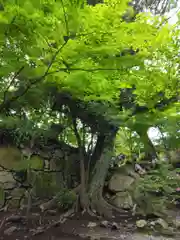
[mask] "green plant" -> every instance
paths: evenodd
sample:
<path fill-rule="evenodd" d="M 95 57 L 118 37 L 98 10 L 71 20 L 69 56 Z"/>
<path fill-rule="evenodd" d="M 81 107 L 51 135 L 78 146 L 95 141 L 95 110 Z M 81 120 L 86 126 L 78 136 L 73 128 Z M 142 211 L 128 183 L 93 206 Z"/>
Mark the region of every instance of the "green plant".
<path fill-rule="evenodd" d="M 163 162 L 161 162 L 157 168 L 148 172 L 148 174 L 141 178 L 137 180 L 132 192 L 134 200 L 135 200 L 141 213 L 144 212 L 147 214 L 149 214 L 153 213 L 158 215 L 161 213 L 165 212 L 165 211 L 169 205 L 175 198 L 174 192 L 175 192 L 177 187 L 180 186 L 180 180 L 177 175 L 175 170 L 174 170 L 170 164 Z"/>
<path fill-rule="evenodd" d="M 58 207 L 61 209 L 65 210 L 70 208 L 75 203 L 76 199 L 77 198 L 75 193 L 74 192 L 67 189 L 61 189 L 58 195 Z"/>
<path fill-rule="evenodd" d="M 142 144 L 140 141 L 139 137 L 135 131 L 132 131 L 132 129 L 126 127 L 124 128 L 121 127 L 118 132 L 118 133 L 116 137 L 115 146 L 115 152 L 117 156 L 120 153 L 125 154 L 129 161 L 130 160 L 132 159 L 132 154 L 135 153 L 140 155 L 141 153 L 142 148 L 143 150 Z"/>
<path fill-rule="evenodd" d="M 102 189 L 109 167 L 114 147 L 114 140 L 119 126 L 132 128 L 135 122 L 139 124 L 129 132 L 138 131 L 149 154 L 148 139 L 145 135 L 147 126 L 143 127 L 144 122 L 148 120 L 145 116 L 149 115 L 149 125 L 155 125 L 157 117 L 161 119 L 170 115 L 168 114 L 162 115 L 158 112 L 163 112 L 165 107 L 174 105 L 171 114 L 177 115 L 177 97 L 179 93 L 179 60 L 178 56 L 179 48 L 179 22 L 173 26 L 168 24 L 167 19 L 148 13 L 136 13 L 132 20 L 127 21 L 124 17 L 125 12 L 134 11 L 128 4 L 129 0 L 107 0 L 102 4 L 91 6 L 86 1 L 52 0 L 21 0 L 17 1 L 11 0 L 3 0 L 1 5 L 0 18 L 1 63 L 0 68 L 0 119 L 1 125 L 16 128 L 17 142 L 34 140 L 35 136 L 40 135 L 39 126 L 45 131 L 50 128 L 50 124 L 55 121 L 51 113 L 56 111 L 56 121 L 61 113 L 68 118 L 71 114 L 75 120 L 80 119 L 82 123 L 90 128 L 92 133 L 98 135 L 91 168 L 93 175 L 88 183 L 87 189 L 90 189 L 88 195 L 90 204 L 82 204 L 83 209 L 86 205 L 97 206 L 97 212 L 101 213 L 108 205 L 102 201 Z M 76 144 L 73 129 L 71 124 L 64 137 L 67 144 Z M 138 140 L 134 138 L 123 151 L 130 153 L 135 146 L 139 149 L 139 145 L 133 142 Z M 80 133 L 80 139 L 76 142 L 84 142 L 88 136 Z M 52 186 L 48 183 L 46 188 L 48 192 Z M 132 124 L 127 123 L 128 119 L 132 119 Z M 81 181 L 85 174 L 81 171 Z M 86 198 L 81 193 L 82 201 Z M 78 132 L 83 132 L 78 127 Z M 132 139 L 131 133 L 128 138 Z"/>

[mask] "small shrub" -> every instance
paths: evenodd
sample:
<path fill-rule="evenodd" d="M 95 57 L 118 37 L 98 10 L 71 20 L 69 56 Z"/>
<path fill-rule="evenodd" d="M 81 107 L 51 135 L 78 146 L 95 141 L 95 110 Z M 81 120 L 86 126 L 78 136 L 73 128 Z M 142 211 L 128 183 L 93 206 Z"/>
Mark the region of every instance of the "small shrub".
<path fill-rule="evenodd" d="M 77 198 L 75 193 L 74 192 L 67 189 L 63 189 L 59 192 L 58 201 L 58 207 L 61 209 L 66 210 L 70 208 L 75 203 L 76 199 Z"/>

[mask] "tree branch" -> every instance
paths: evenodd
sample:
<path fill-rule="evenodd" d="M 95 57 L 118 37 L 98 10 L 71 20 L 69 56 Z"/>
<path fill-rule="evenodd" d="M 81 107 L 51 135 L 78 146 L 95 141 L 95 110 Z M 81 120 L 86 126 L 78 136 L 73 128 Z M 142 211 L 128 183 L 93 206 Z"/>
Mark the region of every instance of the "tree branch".
<path fill-rule="evenodd" d="M 15 74 L 7 87 L 4 93 L 4 99 L 3 97 L 4 101 L 3 99 L 4 103 L 6 100 L 6 96 L 10 87 L 11 87 L 15 80 L 22 71 L 23 71 L 24 67 L 23 65 Z"/>
<path fill-rule="evenodd" d="M 54 71 L 48 73 L 51 74 L 52 74 L 64 71 L 83 71 L 88 72 L 103 71 L 123 71 L 121 70 L 127 71 L 127 69 L 123 68 L 93 68 L 89 69 L 81 68 L 60 68 Z M 124 73 L 127 74 L 127 73 L 128 72 Z"/>
<path fill-rule="evenodd" d="M 63 45 L 56 51 L 51 60 L 47 68 L 47 69 L 43 75 L 35 79 L 28 84 L 27 85 L 27 86 L 20 91 L 18 92 L 17 90 L 16 95 L 13 96 L 9 99 L 2 101 L 4 102 L 0 104 L 0 112 L 1 112 L 13 102 L 17 100 L 19 98 L 26 94 L 31 87 L 36 84 L 40 82 L 48 75 L 49 75 L 49 71 L 53 64 L 57 56 L 60 52 L 65 46 L 67 44 L 68 41 L 69 40 L 65 41 Z"/>
<path fill-rule="evenodd" d="M 67 35 L 67 40 L 69 37 L 69 28 L 67 18 L 65 9 L 63 0 L 59 0 L 61 1 L 63 11 L 65 23 Z M 64 38 L 64 40 L 65 40 L 65 39 Z"/>
<path fill-rule="evenodd" d="M 74 115 L 89 126 L 90 126 L 93 131 L 96 132 L 103 134 L 107 131 L 111 131 L 111 129 L 110 129 L 113 124 L 113 119 L 111 124 L 111 120 L 109 117 L 107 120 L 106 116 L 100 115 L 102 114 L 97 114 L 94 110 L 93 104 L 96 103 L 96 109 L 101 109 L 103 105 L 103 103 L 99 101 L 99 102 L 94 101 L 90 102 L 85 102 L 80 99 L 74 97 L 70 94 L 61 92 L 62 93 L 53 94 L 55 95 L 55 99 L 54 104 L 51 108 L 55 111 L 62 111 L 62 107 L 63 105 L 70 108 Z M 163 99 L 158 103 L 151 109 L 145 106 L 140 106 L 136 105 L 132 106 L 132 112 L 127 116 L 127 120 L 131 117 L 137 114 L 145 113 L 149 112 L 154 108 L 160 111 L 164 111 L 166 107 L 170 106 L 169 105 L 178 101 L 178 96 L 176 96 L 169 99 Z M 120 118 L 116 120 L 119 121 L 119 125 L 125 121 Z M 120 102 L 120 103 L 124 108 L 124 104 Z M 119 112 L 121 112 L 120 106 L 119 108 Z"/>

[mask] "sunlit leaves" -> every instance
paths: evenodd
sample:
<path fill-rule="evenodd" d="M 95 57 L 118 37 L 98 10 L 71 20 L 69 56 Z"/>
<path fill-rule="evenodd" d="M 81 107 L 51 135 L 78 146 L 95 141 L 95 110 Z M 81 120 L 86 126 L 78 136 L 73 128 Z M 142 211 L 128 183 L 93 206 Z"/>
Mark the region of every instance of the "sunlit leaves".
<path fill-rule="evenodd" d="M 118 132 L 115 143 L 115 151 L 118 156 L 119 153 L 123 153 L 124 154 L 132 160 L 132 153 L 136 153 L 135 152 L 140 154 L 142 147 L 143 147 L 140 141 L 139 137 L 136 132 L 134 132 L 130 129 L 126 127 L 124 129 L 122 126 Z"/>
<path fill-rule="evenodd" d="M 119 100 L 120 90 L 125 88 L 135 87 L 134 96 L 134 104 L 145 106 L 152 110 L 157 103 L 163 99 L 163 97 L 169 98 L 178 93 L 179 75 L 178 77 L 179 59 L 177 55 L 179 51 L 179 31 L 177 27 L 170 26 L 160 18 L 148 13 L 139 13 L 133 21 L 124 21 L 122 16 L 130 10 L 133 16 L 132 9 L 129 8 L 127 0 L 106 0 L 103 4 L 99 4 L 92 6 L 87 5 L 85 1 L 81 0 L 60 0 L 56 1 L 46 0 L 39 1 L 22 0 L 16 1 L 11 0 L 3 2 L 5 10 L 0 12 L 0 54 L 1 66 L 0 64 L 1 90 L 0 101 L 3 102 L 3 95 L 7 83 L 6 79 L 23 66 L 24 70 L 16 78 L 16 82 L 11 85 L 16 85 L 15 89 L 28 86 L 36 79 L 40 79 L 28 93 L 20 102 L 35 108 L 42 108 L 42 102 L 46 102 L 46 95 L 48 100 L 48 95 L 44 88 L 44 84 L 54 85 L 60 91 L 69 91 L 73 96 L 85 101 L 92 101 L 99 100 L 111 103 L 104 112 L 107 118 L 113 121 L 118 116 L 123 115 L 121 111 Z M 98 108 L 97 111 L 101 112 Z M 108 113 L 111 112 L 112 116 Z"/>

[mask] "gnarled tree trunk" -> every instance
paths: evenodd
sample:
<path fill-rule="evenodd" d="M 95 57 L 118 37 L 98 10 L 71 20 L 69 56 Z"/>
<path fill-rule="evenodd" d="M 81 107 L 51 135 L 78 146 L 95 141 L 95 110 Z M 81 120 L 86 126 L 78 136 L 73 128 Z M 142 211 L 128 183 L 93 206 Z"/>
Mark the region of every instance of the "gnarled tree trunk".
<path fill-rule="evenodd" d="M 117 131 L 113 131 L 106 135 L 105 134 L 104 147 L 102 153 L 94 168 L 94 174 L 92 178 L 91 182 L 89 186 L 89 193 L 90 203 L 91 209 L 96 211 L 99 214 L 105 217 L 112 217 L 112 209 L 110 205 L 105 201 L 102 195 L 104 183 L 108 172 L 109 167 L 113 152 L 114 144 L 115 139 Z"/>

